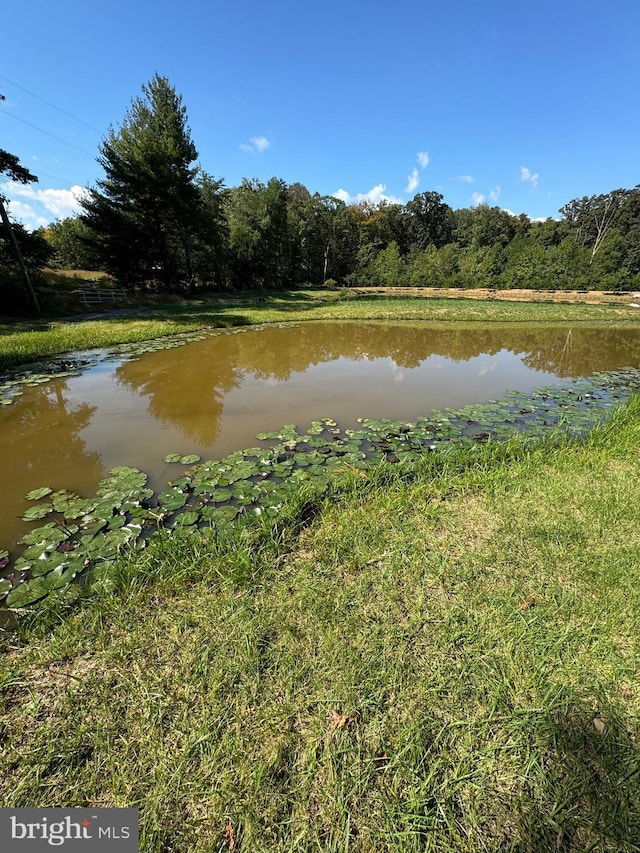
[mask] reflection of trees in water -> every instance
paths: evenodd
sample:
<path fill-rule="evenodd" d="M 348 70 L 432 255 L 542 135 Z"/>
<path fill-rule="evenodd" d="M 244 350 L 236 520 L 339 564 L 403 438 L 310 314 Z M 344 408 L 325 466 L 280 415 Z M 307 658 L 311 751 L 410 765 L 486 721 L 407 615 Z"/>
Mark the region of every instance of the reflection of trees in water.
<path fill-rule="evenodd" d="M 260 378 L 287 379 L 293 371 L 303 372 L 313 365 L 343 357 L 355 360 L 365 358 L 390 358 L 400 367 L 409 369 L 417 367 L 430 356 L 438 355 L 456 362 L 463 362 L 485 354 L 494 355 L 503 350 L 524 355 L 523 362 L 531 368 L 562 376 L 581 375 L 638 363 L 640 356 L 640 338 L 635 330 L 549 326 L 536 328 L 498 324 L 491 326 L 475 324 L 445 326 L 360 323 L 303 324 L 293 329 L 280 330 L 275 329 L 253 335 L 249 333 L 234 336 L 234 357 L 246 372 L 251 372 Z"/>
<path fill-rule="evenodd" d="M 430 356 L 438 355 L 456 362 L 466 361 L 484 354 L 493 355 L 503 350 L 524 355 L 522 360 L 529 368 L 562 376 L 581 375 L 608 368 L 638 363 L 638 336 L 632 331 L 558 327 L 527 328 L 520 325 L 429 325 L 333 322 L 329 323 L 302 323 L 294 327 L 253 330 L 224 334 L 179 348 L 157 352 L 120 366 L 117 371 L 118 380 L 125 386 L 148 399 L 150 412 L 158 419 L 174 424 L 184 433 L 203 444 L 211 444 L 218 437 L 225 396 L 240 385 L 245 374 L 260 380 L 273 379 L 283 381 L 314 366 L 342 358 L 358 361 L 364 359 L 391 359 L 401 368 L 416 368 Z"/>
<path fill-rule="evenodd" d="M 69 405 L 63 396 L 68 387 L 66 381 L 56 380 L 51 384 L 25 389 L 24 396 L 17 399 L 2 412 L 0 435 L 0 457 L 2 461 L 3 479 L 13 485 L 11 499 L 16 500 L 15 488 L 23 489 L 25 483 L 32 483 L 27 488 L 43 485 L 49 479 L 52 486 L 68 485 L 70 472 L 81 470 L 84 481 L 90 478 L 97 482 L 103 475 L 103 467 L 99 452 L 87 452 L 85 441 L 79 437 L 80 431 L 87 427 L 95 411 L 95 407 L 87 404 Z"/>
<path fill-rule="evenodd" d="M 85 441 L 79 437 L 80 431 L 87 427 L 96 409 L 88 404 L 69 405 L 62 393 L 67 390 L 67 382 L 56 380 L 53 388 L 48 384 L 26 389 L 25 395 L 14 402 L 7 412 L 6 426 L 0 431 L 0 447 L 7 458 L 5 464 L 24 466 L 35 471 L 53 458 L 61 469 L 73 468 L 79 465 L 95 467 L 97 474 L 102 470 L 99 453 L 86 451 Z"/>
<path fill-rule="evenodd" d="M 214 349 L 201 347 L 211 341 L 204 341 L 173 349 L 160 351 L 144 356 L 139 360 L 126 362 L 117 368 L 116 375 L 118 382 L 131 391 L 147 399 L 150 413 L 158 420 L 175 425 L 183 434 L 204 445 L 212 445 L 217 438 L 220 430 L 220 421 L 226 395 L 240 384 L 245 372 L 231 353 L 226 350 L 219 354 Z"/>
<path fill-rule="evenodd" d="M 521 352 L 528 353 L 523 358 L 523 363 L 533 369 L 550 372 L 562 377 L 571 377 L 588 375 L 601 370 L 616 369 L 627 366 L 637 366 L 640 362 L 640 337 L 636 330 L 623 328 L 599 329 L 575 327 L 569 330 L 563 329 L 550 330 L 543 344 L 539 338 L 528 337 Z"/>

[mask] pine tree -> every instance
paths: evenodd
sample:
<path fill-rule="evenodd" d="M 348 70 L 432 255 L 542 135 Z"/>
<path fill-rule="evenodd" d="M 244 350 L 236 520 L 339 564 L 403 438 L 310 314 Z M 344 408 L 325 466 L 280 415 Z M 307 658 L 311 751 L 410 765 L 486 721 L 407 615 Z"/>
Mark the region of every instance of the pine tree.
<path fill-rule="evenodd" d="M 111 129 L 101 144 L 99 161 L 106 175 L 83 201 L 83 221 L 92 230 L 94 247 L 105 268 L 122 283 L 158 282 L 165 288 L 184 286 L 194 289 L 199 273 L 194 263 L 200 243 L 212 237 L 210 231 L 217 223 L 208 221 L 209 205 L 205 203 L 198 185 L 199 166 L 195 165 L 198 155 L 187 124 L 186 108 L 167 79 L 156 74 L 150 83 L 142 87 L 142 96 L 134 99 L 119 130 Z"/>

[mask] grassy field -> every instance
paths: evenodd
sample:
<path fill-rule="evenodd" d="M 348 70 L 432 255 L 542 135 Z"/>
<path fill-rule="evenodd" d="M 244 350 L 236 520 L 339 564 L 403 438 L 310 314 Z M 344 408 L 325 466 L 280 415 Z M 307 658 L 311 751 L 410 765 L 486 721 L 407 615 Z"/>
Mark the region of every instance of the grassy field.
<path fill-rule="evenodd" d="M 0 803 L 4 806 L 136 806 L 141 810 L 141 851 L 184 853 L 233 850 L 247 853 L 415 851 L 638 851 L 640 847 L 640 643 L 640 529 L 636 512 L 640 501 L 640 403 L 637 399 L 584 442 L 488 445 L 399 471 L 399 466 L 356 477 L 342 492 L 323 498 L 303 493 L 278 525 L 225 541 L 212 538 L 197 544 L 167 540 L 118 567 L 111 584 L 87 590 L 72 606 L 63 601 L 5 638 L 0 663 Z"/>
<path fill-rule="evenodd" d="M 350 291 L 299 291 L 290 293 L 268 293 L 259 299 L 254 294 L 210 301 L 191 300 L 130 309 L 126 314 L 105 315 L 96 319 L 75 318 L 71 321 L 55 320 L 26 322 L 0 321 L 0 371 L 81 349 L 146 340 L 209 326 L 213 327 L 322 319 L 395 319 L 486 322 L 620 322 L 640 324 L 639 310 L 627 305 L 601 304 L 526 303 L 514 301 L 479 301 L 475 299 L 417 298 L 377 298 L 353 295 Z"/>

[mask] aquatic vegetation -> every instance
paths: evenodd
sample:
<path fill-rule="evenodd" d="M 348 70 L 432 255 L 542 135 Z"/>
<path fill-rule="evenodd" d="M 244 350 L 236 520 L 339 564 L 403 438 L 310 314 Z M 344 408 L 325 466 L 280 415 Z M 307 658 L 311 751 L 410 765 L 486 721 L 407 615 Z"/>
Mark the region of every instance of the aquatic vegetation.
<path fill-rule="evenodd" d="M 8 551 L 0 551 L 0 567 L 6 575 L 0 579 L 0 607 L 19 609 L 37 603 L 53 591 L 64 588 L 80 576 L 100 576 L 125 548 L 143 548 L 158 530 L 217 531 L 253 523 L 256 519 L 277 515 L 293 491 L 306 482 L 321 490 L 340 483 L 341 478 L 380 462 L 413 464 L 422 453 L 447 454 L 462 443 L 471 446 L 523 433 L 534 439 L 556 430 L 580 436 L 605 419 L 640 383 L 640 369 L 631 368 L 604 372 L 565 385 L 538 388 L 531 394 L 512 392 L 502 400 L 462 408 L 437 410 L 412 422 L 360 418 L 358 428 L 342 429 L 331 417 L 312 422 L 306 433 L 289 423 L 277 431 L 257 434 L 261 445 L 233 453 L 221 459 L 201 462 L 196 454 L 169 453 L 163 461 L 183 468 L 157 495 L 148 485 L 146 473 L 125 465 L 113 468 L 92 497 L 86 498 L 65 490 L 53 491 L 48 485 L 31 491 L 26 497 L 33 503 L 22 518 L 35 523 L 51 519 L 26 533 L 18 543 L 26 547 L 11 566 Z"/>

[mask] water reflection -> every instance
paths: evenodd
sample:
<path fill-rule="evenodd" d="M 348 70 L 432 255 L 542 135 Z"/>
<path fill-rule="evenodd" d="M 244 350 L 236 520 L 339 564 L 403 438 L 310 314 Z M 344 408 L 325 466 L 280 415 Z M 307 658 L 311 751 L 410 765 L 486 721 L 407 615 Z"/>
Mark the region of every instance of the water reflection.
<path fill-rule="evenodd" d="M 325 415 L 349 421 L 359 416 L 395 416 L 409 418 L 434 407 L 462 405 L 491 397 L 513 387 L 523 391 L 549 379 L 589 374 L 597 370 L 638 363 L 640 352 L 638 333 L 630 328 L 608 329 L 553 327 L 411 324 L 371 323 L 308 323 L 290 328 L 271 328 L 226 334 L 178 349 L 158 352 L 120 366 L 115 373 L 121 386 L 146 399 L 150 416 L 166 424 L 175 426 L 185 438 L 205 448 L 222 439 L 227 447 L 225 432 L 236 432 L 242 419 L 252 432 L 272 429 L 295 416 L 302 419 L 300 426 Z M 406 390 L 400 395 L 396 386 L 403 383 Z"/>
<path fill-rule="evenodd" d="M 93 487 L 106 474 L 98 448 L 90 450 L 81 435 L 82 430 L 88 426 L 97 408 L 87 402 L 73 403 L 68 398 L 68 380 L 56 380 L 48 384 L 26 389 L 24 394 L 0 413 L 0 458 L 5 486 L 0 492 L 0 529 L 2 533 L 0 547 L 7 547 L 24 528 L 18 517 L 28 505 L 19 499 L 31 490 L 51 481 L 69 488 L 80 490 Z"/>
<path fill-rule="evenodd" d="M 640 363 L 640 337 L 634 328 L 586 325 L 533 327 L 526 325 L 351 322 L 311 322 L 285 328 L 251 329 L 225 333 L 178 348 L 146 354 L 134 362 L 103 362 L 79 376 L 24 390 L 24 397 L 0 411 L 0 463 L 10 486 L 0 497 L 0 547 L 8 547 L 22 527 L 16 519 L 28 504 L 16 500 L 31 489 L 44 484 L 90 494 L 110 467 L 120 464 L 133 465 L 149 472 L 154 487 L 176 473 L 161 461 L 168 452 L 193 452 L 209 458 L 254 445 L 256 432 L 278 429 L 283 423 L 294 423 L 304 429 L 315 419 L 330 415 L 344 426 L 354 425 L 357 417 L 414 419 L 433 408 L 454 407 L 501 397 L 509 389 L 525 391 L 547 382 Z"/>

